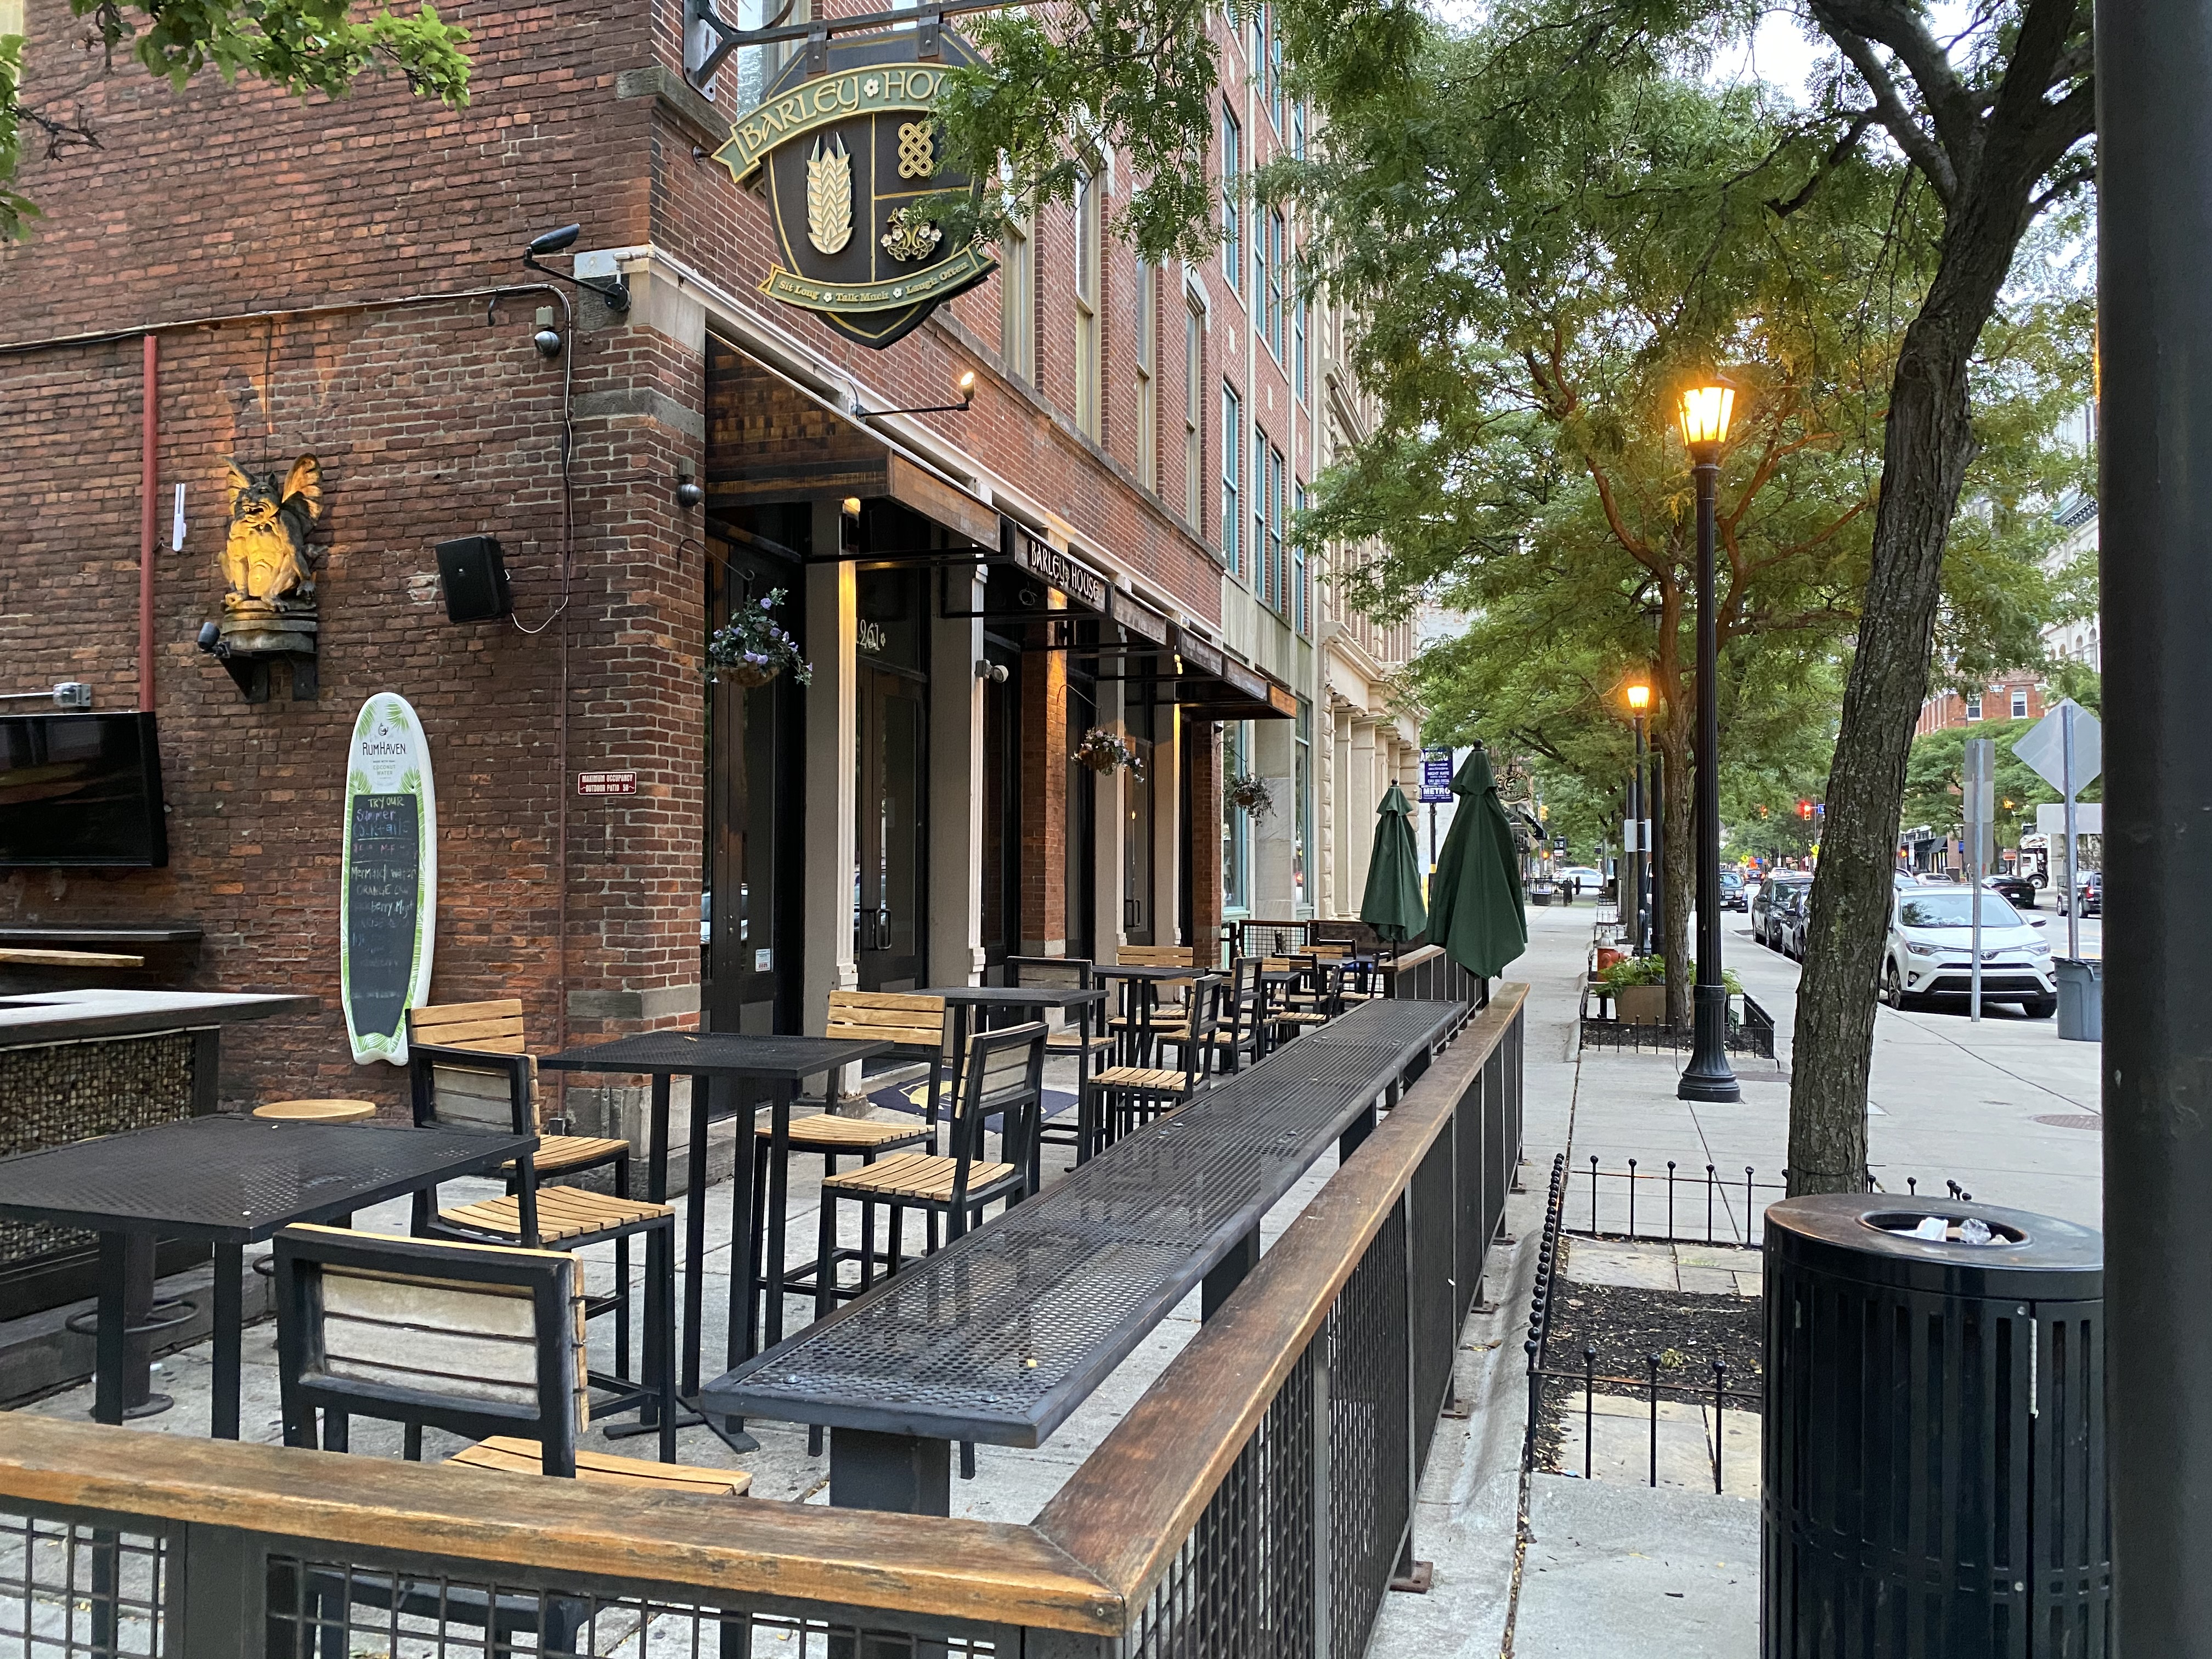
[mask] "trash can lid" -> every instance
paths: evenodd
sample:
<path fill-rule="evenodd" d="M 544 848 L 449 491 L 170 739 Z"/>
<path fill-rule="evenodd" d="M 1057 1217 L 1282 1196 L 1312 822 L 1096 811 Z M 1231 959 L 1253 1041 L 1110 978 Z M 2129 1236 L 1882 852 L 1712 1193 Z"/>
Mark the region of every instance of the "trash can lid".
<path fill-rule="evenodd" d="M 1765 1250 L 1796 1264 L 1848 1279 L 1942 1294 L 2034 1301 L 2098 1299 L 2102 1296 L 2102 1237 L 2093 1229 L 2057 1218 L 1986 1204 L 1881 1193 L 1808 1195 L 1778 1202 L 1765 1212 Z M 1971 1220 L 1989 1230 L 1987 1242 L 1976 1242 L 1980 1230 L 1964 1225 Z"/>

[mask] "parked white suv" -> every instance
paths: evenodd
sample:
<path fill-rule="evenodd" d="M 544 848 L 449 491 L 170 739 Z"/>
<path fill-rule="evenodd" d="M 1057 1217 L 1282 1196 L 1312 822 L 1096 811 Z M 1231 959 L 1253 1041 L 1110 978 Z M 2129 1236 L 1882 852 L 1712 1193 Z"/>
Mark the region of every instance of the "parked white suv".
<path fill-rule="evenodd" d="M 1972 890 L 1935 884 L 1896 889 L 1881 984 L 1881 997 L 1893 1007 L 1903 1008 L 1918 998 L 1967 999 L 1972 989 Z M 2057 1007 L 2051 948 L 2039 936 L 2040 920 L 2030 924 L 2001 896 L 1984 891 L 1982 896 L 1982 993 L 1984 1000 L 2018 1002 L 2030 1018 L 2049 1018 Z"/>

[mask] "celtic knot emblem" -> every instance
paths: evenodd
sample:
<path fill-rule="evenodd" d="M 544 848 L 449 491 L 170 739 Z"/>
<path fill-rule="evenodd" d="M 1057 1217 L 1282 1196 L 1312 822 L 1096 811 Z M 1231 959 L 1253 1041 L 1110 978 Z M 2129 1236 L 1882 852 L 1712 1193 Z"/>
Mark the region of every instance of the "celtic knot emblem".
<path fill-rule="evenodd" d="M 902 178 L 928 178 L 933 171 L 933 120 L 925 119 L 900 125 L 898 130 L 899 150 L 899 175 Z"/>
<path fill-rule="evenodd" d="M 916 262 L 930 257 L 941 240 L 943 231 L 933 222 L 915 218 L 909 209 L 901 209 L 889 217 L 887 233 L 880 240 L 880 244 L 894 258 L 905 262 Z"/>

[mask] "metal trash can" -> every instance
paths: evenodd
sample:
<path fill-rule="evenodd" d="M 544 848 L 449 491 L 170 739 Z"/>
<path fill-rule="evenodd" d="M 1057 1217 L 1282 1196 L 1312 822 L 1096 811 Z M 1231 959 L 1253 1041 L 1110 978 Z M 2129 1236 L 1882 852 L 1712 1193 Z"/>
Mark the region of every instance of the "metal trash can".
<path fill-rule="evenodd" d="M 2053 957 L 2058 1000 L 2057 1022 L 2059 1037 L 2065 1040 L 2101 1042 L 2101 960 Z"/>
<path fill-rule="evenodd" d="M 1878 1194 L 1804 1197 L 1776 1204 L 1765 1212 L 1761 1614 L 1763 1659 L 2099 1659 L 2109 1650 L 2110 1546 L 2106 1487 L 2101 1235 L 2071 1223 L 1996 1206 Z"/>

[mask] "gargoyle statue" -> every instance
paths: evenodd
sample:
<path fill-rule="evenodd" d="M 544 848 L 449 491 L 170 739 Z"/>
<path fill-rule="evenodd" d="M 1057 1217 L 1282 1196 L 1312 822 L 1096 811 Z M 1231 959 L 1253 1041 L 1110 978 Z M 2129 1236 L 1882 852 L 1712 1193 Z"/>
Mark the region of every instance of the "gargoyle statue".
<path fill-rule="evenodd" d="M 221 565 L 228 585 L 222 605 L 227 612 L 310 611 L 314 608 L 314 564 L 307 546 L 308 530 L 321 513 L 320 465 L 315 456 L 307 454 L 297 458 L 280 486 L 275 471 L 252 476 L 234 461 L 229 465 L 230 520 Z"/>

